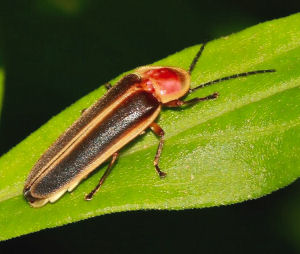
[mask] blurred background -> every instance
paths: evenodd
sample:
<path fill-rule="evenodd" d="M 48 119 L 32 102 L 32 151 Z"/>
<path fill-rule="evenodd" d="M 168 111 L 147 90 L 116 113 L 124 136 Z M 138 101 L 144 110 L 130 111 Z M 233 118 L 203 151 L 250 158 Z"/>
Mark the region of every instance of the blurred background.
<path fill-rule="evenodd" d="M 192 45 L 230 34 L 261 22 L 286 16 L 300 11 L 300 0 L 272 1 L 255 0 L 249 1 L 220 0 L 124 1 L 76 0 L 0 0 L 0 65 L 5 68 L 6 76 L 4 99 L 0 123 L 0 154 L 5 153 L 52 117 L 83 96 L 123 72 L 158 60 Z M 106 215 L 58 228 L 46 230 L 0 243 L 0 253 L 15 253 L 21 250 L 36 251 L 41 250 L 45 253 L 75 252 L 128 253 L 196 252 L 207 253 L 300 253 L 300 180 L 288 187 L 260 199 L 230 206 L 196 210 L 174 211 L 141 211 Z"/>

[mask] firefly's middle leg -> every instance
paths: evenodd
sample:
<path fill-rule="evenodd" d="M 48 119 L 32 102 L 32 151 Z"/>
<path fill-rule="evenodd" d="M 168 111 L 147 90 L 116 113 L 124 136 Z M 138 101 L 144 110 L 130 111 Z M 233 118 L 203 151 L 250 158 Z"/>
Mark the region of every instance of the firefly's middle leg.
<path fill-rule="evenodd" d="M 153 122 L 150 126 L 151 130 L 157 135 L 160 137 L 160 140 L 158 148 L 155 156 L 154 163 L 155 168 L 157 172 L 161 178 L 166 176 L 167 174 L 165 172 L 161 171 L 158 165 L 159 161 L 163 146 L 164 142 L 164 136 L 165 134 L 163 130 L 157 123 Z"/>

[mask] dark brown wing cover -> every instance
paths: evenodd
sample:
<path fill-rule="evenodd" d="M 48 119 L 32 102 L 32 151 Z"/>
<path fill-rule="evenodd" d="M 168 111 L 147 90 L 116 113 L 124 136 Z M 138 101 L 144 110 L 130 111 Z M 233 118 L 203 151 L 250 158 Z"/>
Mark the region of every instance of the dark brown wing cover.
<path fill-rule="evenodd" d="M 78 133 L 82 129 L 91 121 L 89 120 L 93 118 L 100 113 L 113 102 L 118 99 L 121 95 L 131 88 L 131 86 L 140 81 L 140 79 L 136 74 L 131 74 L 126 76 L 121 80 L 113 87 L 100 99 L 96 103 L 86 110 L 84 114 L 65 131 L 46 151 L 40 158 L 34 166 L 31 171 L 26 181 L 25 185 L 25 189 L 32 183 L 32 179 L 36 177 L 47 163 L 58 153 L 63 149 L 65 145 L 69 143 Z"/>
<path fill-rule="evenodd" d="M 103 153 L 136 126 L 152 115 L 155 112 L 159 105 L 158 101 L 150 94 L 144 91 L 137 91 L 125 100 L 120 107 L 118 107 L 113 111 L 102 121 L 94 129 L 90 131 L 84 140 L 76 145 L 72 152 L 63 158 L 58 165 L 53 168 L 41 179 L 36 182 L 33 190 L 35 194 L 40 197 L 46 196 L 51 193 L 59 189 L 78 176 L 81 171 L 83 171 Z"/>
<path fill-rule="evenodd" d="M 125 99 L 121 104 L 115 108 L 99 123 L 92 129 L 88 133 L 85 139 L 76 145 L 72 152 L 65 156 L 58 164 L 39 179 L 37 176 L 48 162 L 58 153 L 76 136 L 78 132 L 88 124 L 93 118 L 99 114 L 129 89 L 140 81 L 139 77 L 133 73 L 123 78 L 117 85 L 110 89 L 108 93 L 87 110 L 80 119 L 75 122 L 45 153 L 36 164 L 33 168 L 26 182 L 24 191 L 29 189 L 32 185 L 35 196 L 44 197 L 53 192 L 58 190 L 72 180 L 102 153 L 135 126 L 151 115 L 159 106 L 159 102 L 150 94 L 142 90 L 138 90 Z"/>

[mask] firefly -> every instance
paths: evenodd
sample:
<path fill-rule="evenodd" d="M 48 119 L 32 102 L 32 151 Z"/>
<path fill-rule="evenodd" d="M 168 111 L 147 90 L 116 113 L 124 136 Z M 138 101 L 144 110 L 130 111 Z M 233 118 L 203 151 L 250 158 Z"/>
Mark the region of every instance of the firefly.
<path fill-rule="evenodd" d="M 107 178 L 118 158 L 120 150 L 127 144 L 150 128 L 159 138 L 159 144 L 153 161 L 155 170 L 162 179 L 167 174 L 159 168 L 159 162 L 165 139 L 165 133 L 161 126 L 155 122 L 163 107 L 175 108 L 215 99 L 220 95 L 216 92 L 205 97 L 198 97 L 188 100 L 182 100 L 185 96 L 199 89 L 224 81 L 252 75 L 275 72 L 275 69 L 258 70 L 246 72 L 220 78 L 191 88 L 191 75 L 206 45 L 202 44 L 187 70 L 176 67 L 152 66 L 145 66 L 137 68 L 134 72 L 125 76 L 115 85 L 107 84 L 107 93 L 90 107 L 83 110 L 80 118 L 71 125 L 43 154 L 33 167 L 25 183 L 23 192 L 25 198 L 32 207 L 41 207 L 49 202 L 54 203 L 67 191 L 71 192 L 82 180 L 86 178 L 103 163 L 110 159 L 108 166 L 95 188 L 85 196 L 85 200 L 91 200 Z"/>

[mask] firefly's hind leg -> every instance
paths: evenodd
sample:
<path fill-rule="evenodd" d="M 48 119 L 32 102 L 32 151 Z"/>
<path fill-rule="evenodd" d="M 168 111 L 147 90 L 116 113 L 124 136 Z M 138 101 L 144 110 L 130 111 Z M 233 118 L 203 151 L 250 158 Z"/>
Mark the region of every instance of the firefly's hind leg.
<path fill-rule="evenodd" d="M 161 171 L 158 165 L 159 161 L 163 146 L 164 142 L 164 136 L 165 134 L 163 130 L 157 123 L 153 122 L 150 126 L 151 130 L 157 135 L 160 137 L 160 140 L 158 148 L 155 156 L 154 163 L 155 168 L 160 177 L 165 177 L 167 174 L 165 172 Z"/>
<path fill-rule="evenodd" d="M 216 98 L 220 95 L 218 93 L 214 93 L 205 97 L 199 98 L 201 97 L 197 97 L 187 101 L 178 100 L 174 100 L 166 103 L 164 105 L 168 107 L 179 107 L 185 105 L 192 105 L 202 101 L 211 100 Z"/>
<path fill-rule="evenodd" d="M 85 196 L 85 200 L 91 200 L 96 192 L 98 191 L 110 173 L 112 169 L 114 164 L 116 161 L 118 156 L 118 152 L 115 152 L 112 156 L 112 158 L 105 172 L 101 178 L 99 182 L 95 188 L 88 194 Z"/>

